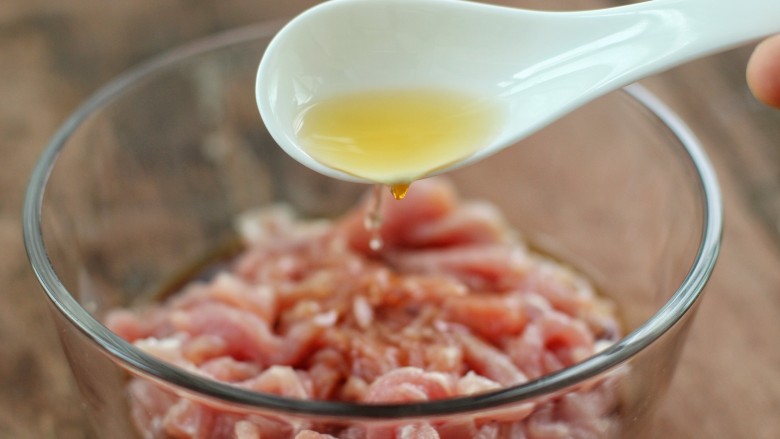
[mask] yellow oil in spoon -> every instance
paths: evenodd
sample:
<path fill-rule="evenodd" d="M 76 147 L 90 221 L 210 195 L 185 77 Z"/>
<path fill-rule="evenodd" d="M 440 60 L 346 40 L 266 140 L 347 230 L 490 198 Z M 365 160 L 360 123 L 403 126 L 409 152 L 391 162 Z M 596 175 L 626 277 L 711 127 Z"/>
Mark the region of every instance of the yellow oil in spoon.
<path fill-rule="evenodd" d="M 464 159 L 483 147 L 497 135 L 504 122 L 504 108 L 492 100 L 455 91 L 441 89 L 386 89 L 341 95 L 314 103 L 303 110 L 297 120 L 297 134 L 299 143 L 310 156 L 324 165 L 361 178 L 389 186 L 396 200 L 403 198 L 411 183 L 435 171 Z"/>

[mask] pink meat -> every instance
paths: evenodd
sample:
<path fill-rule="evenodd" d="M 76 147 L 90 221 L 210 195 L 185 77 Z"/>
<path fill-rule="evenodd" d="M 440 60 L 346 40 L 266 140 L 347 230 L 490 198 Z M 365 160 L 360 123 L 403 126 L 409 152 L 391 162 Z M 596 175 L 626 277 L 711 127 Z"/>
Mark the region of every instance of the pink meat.
<path fill-rule="evenodd" d="M 136 340 L 160 335 L 164 336 L 164 332 L 160 334 L 160 330 L 164 325 L 167 318 L 167 314 L 164 310 L 156 309 L 147 309 L 142 312 L 135 312 L 125 309 L 117 309 L 111 311 L 106 318 L 105 324 L 118 335 L 128 340 Z"/>
<path fill-rule="evenodd" d="M 295 437 L 295 439 L 338 439 L 333 436 L 326 434 L 319 433 L 311 430 L 305 430 L 298 433 Z"/>
<path fill-rule="evenodd" d="M 491 244 L 509 242 L 512 237 L 500 213 L 491 204 L 472 202 L 459 205 L 446 215 L 431 221 L 421 223 L 416 227 L 409 230 L 408 240 L 418 247 L 436 247 L 459 246 L 474 244 Z"/>
<path fill-rule="evenodd" d="M 443 315 L 449 321 L 462 324 L 475 333 L 491 341 L 497 341 L 504 337 L 520 333 L 524 328 L 528 319 L 526 313 L 525 306 L 521 298 L 515 295 L 472 294 L 465 296 L 448 298 L 443 304 Z"/>
<path fill-rule="evenodd" d="M 210 305 L 216 303 L 224 304 L 236 309 L 244 310 L 255 315 L 268 322 L 272 319 L 276 312 L 276 297 L 268 287 L 249 284 L 240 278 L 230 273 L 221 272 L 209 283 L 205 284 L 195 283 L 185 293 L 173 299 L 171 303 L 174 308 L 185 309 L 196 307 L 201 304 Z"/>
<path fill-rule="evenodd" d="M 529 262 L 527 254 L 523 248 L 502 244 L 483 244 L 399 252 L 388 256 L 388 262 L 397 269 L 403 272 L 416 273 L 437 274 L 449 276 L 461 282 L 471 290 L 496 292 L 510 290 L 516 288 L 525 277 L 529 267 Z"/>
<path fill-rule="evenodd" d="M 311 383 L 307 376 L 302 372 L 297 372 L 289 366 L 272 366 L 257 376 L 241 383 L 240 386 L 258 392 L 274 394 L 287 397 L 301 399 L 307 399 L 311 397 L 312 389 Z"/>
<path fill-rule="evenodd" d="M 166 391 L 149 381 L 138 379 L 133 379 L 128 386 L 128 392 L 131 402 L 131 417 L 140 431 L 147 437 L 162 437 L 160 428 L 163 418 L 179 400 L 177 396 L 171 392 Z"/>
<path fill-rule="evenodd" d="M 398 428 L 396 435 L 396 439 L 439 439 L 439 433 L 429 424 L 409 424 Z"/>
<path fill-rule="evenodd" d="M 106 317 L 107 326 L 142 350 L 191 372 L 249 390 L 296 399 L 336 400 L 368 404 L 420 402 L 478 395 L 526 382 L 583 360 L 620 336 L 613 305 L 595 294 L 588 282 L 578 274 L 532 252 L 514 236 L 497 210 L 488 204 L 460 201 L 452 185 L 438 178 L 415 182 L 405 201 L 397 202 L 383 194 L 382 251 L 370 250 L 363 222 L 369 200 L 335 222 L 307 222 L 296 219 L 290 210 L 278 207 L 249 213 L 239 221 L 248 248 L 209 280 L 193 282 L 160 304 L 140 310 L 117 309 Z M 616 433 L 611 417 L 618 403 L 619 372 L 611 377 L 554 397 L 443 419 L 375 423 L 322 421 L 228 411 L 169 391 L 139 377 L 128 386 L 133 420 L 144 438 L 284 439 L 423 439 L 601 437 Z"/>
<path fill-rule="evenodd" d="M 437 372 L 427 372 L 418 368 L 410 367 L 404 367 L 386 373 L 375 380 L 368 389 L 365 398 L 365 402 L 381 402 L 385 403 L 416 402 L 431 400 L 443 399 L 453 395 L 453 377 Z"/>
<path fill-rule="evenodd" d="M 265 365 L 278 364 L 292 364 L 306 354 L 307 347 L 313 340 L 321 329 L 315 325 L 303 322 L 284 335 L 275 335 L 267 322 L 252 313 L 218 303 L 210 303 L 196 306 L 191 309 L 174 311 L 171 315 L 171 321 L 176 330 L 185 332 L 191 336 L 208 335 L 220 337 L 225 343 L 226 353 L 238 359 L 249 359 Z"/>
<path fill-rule="evenodd" d="M 213 410 L 209 410 L 205 407 L 187 399 L 181 399 L 171 408 L 170 408 L 163 419 L 164 431 L 168 437 L 175 438 L 207 439 L 209 436 L 217 419 L 217 415 Z"/>
<path fill-rule="evenodd" d="M 259 374 L 261 369 L 257 364 L 244 361 L 238 361 L 231 357 L 220 357 L 205 362 L 200 365 L 200 371 L 206 374 L 216 380 L 226 382 L 237 382 L 244 381 Z"/>
<path fill-rule="evenodd" d="M 503 386 L 497 382 L 477 374 L 473 371 L 470 371 L 458 380 L 455 388 L 457 395 L 465 396 L 478 394 L 500 389 Z"/>
<path fill-rule="evenodd" d="M 509 340 L 505 344 L 505 351 L 515 364 L 530 377 L 535 378 L 576 363 L 593 354 L 595 350 L 595 339 L 585 323 L 558 312 L 551 310 L 533 322 L 529 323 L 521 335 Z"/>
<path fill-rule="evenodd" d="M 468 333 L 458 334 L 464 351 L 464 358 L 470 369 L 481 375 L 501 384 L 507 386 L 521 384 L 527 381 L 525 374 L 521 371 L 517 367 L 508 356 L 493 346 Z"/>

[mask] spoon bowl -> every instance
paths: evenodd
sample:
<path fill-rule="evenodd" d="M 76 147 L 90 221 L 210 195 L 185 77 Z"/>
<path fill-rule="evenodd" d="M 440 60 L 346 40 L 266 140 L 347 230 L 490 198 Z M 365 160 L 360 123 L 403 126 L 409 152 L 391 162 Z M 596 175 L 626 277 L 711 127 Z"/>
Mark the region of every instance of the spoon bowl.
<path fill-rule="evenodd" d="M 448 171 L 481 159 L 517 142 L 591 100 L 642 78 L 702 56 L 731 48 L 780 30 L 780 0 L 655 0 L 616 8 L 574 12 L 547 12 L 518 9 L 456 0 L 330 0 L 297 16 L 275 36 L 261 60 L 257 75 L 256 96 L 260 114 L 271 135 L 289 155 L 315 171 L 344 180 L 370 182 L 321 163 L 302 148 L 297 134 L 301 124 L 300 114 L 314 103 L 347 93 L 414 88 L 455 90 L 495 100 L 505 109 L 505 122 L 498 133 L 465 158 L 431 170 L 427 175 Z"/>

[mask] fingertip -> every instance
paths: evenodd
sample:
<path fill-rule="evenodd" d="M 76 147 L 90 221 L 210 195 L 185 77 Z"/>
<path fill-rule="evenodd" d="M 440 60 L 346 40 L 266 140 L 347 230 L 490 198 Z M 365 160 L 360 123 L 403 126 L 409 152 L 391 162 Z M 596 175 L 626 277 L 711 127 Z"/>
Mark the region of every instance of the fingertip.
<path fill-rule="evenodd" d="M 748 85 L 755 96 L 760 100 L 768 105 L 775 107 L 780 108 L 780 34 L 760 42 L 754 51 L 748 63 L 747 70 L 747 79 Z"/>

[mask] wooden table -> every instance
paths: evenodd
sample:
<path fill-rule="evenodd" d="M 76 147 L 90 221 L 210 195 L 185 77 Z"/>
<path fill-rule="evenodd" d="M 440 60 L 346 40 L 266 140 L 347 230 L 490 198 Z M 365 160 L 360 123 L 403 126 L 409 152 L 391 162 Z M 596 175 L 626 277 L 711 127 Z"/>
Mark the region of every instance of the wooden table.
<path fill-rule="evenodd" d="M 0 175 L 0 438 L 74 438 L 89 437 L 77 393 L 44 303 L 44 298 L 28 266 L 21 239 L 20 212 L 24 188 L 32 166 L 52 133 L 67 115 L 98 86 L 140 60 L 188 40 L 217 31 L 285 14 L 285 10 L 262 10 L 255 1 L 223 0 L 218 2 L 137 0 L 131 2 L 16 0 L 0 1 L 0 161 L 4 167 Z M 752 98 L 744 83 L 744 67 L 751 48 L 743 48 L 686 65 L 646 81 L 647 85 L 667 101 L 699 135 L 719 172 L 725 199 L 727 221 L 721 258 L 696 320 L 670 392 L 661 411 L 657 438 L 780 438 L 780 293 L 780 112 L 763 107 Z M 299 10 L 313 1 L 277 0 L 279 9 Z"/>

